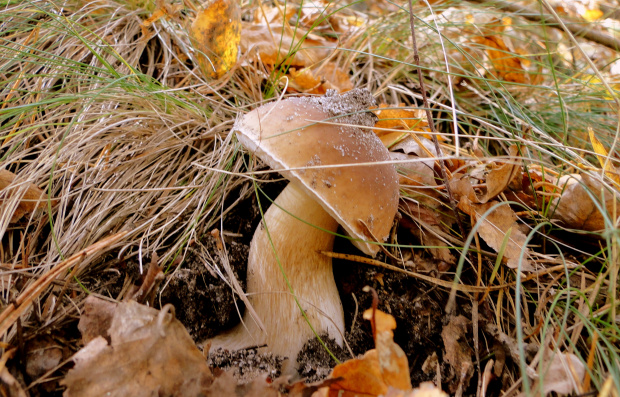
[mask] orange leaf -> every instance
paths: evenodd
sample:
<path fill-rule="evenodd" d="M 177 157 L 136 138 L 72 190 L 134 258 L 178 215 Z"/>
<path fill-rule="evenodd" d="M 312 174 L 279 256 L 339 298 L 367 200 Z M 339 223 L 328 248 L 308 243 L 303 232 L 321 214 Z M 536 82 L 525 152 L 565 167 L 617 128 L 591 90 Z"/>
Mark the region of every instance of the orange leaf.
<path fill-rule="evenodd" d="M 486 47 L 485 50 L 496 72 L 498 79 L 512 82 L 525 84 L 529 82 L 528 76 L 522 65 L 520 58 L 513 55 L 500 35 L 487 35 L 489 36 L 479 37 L 475 41 Z"/>
<path fill-rule="evenodd" d="M 299 92 L 323 95 L 329 89 L 336 89 L 340 94 L 353 89 L 353 84 L 350 79 L 349 74 L 342 70 L 335 63 L 328 63 L 314 68 L 297 70 L 293 68 L 290 69 L 290 74 L 289 87 Z"/>
<path fill-rule="evenodd" d="M 428 125 L 425 113 L 422 109 L 408 109 L 402 103 L 395 107 L 388 108 L 388 104 L 381 104 L 378 109 L 372 110 L 379 119 L 375 126 L 375 131 L 386 147 L 390 147 L 403 139 L 407 134 L 400 131 L 428 131 Z M 399 130 L 397 131 L 388 131 L 384 129 Z M 431 137 L 425 134 L 426 139 Z"/>
<path fill-rule="evenodd" d="M 374 320 L 372 308 L 364 312 L 364 318 L 375 322 L 376 336 L 375 340 L 376 348 L 367 352 L 362 358 L 350 360 L 335 367 L 330 377 L 334 379 L 341 378 L 329 385 L 328 396 L 333 397 L 339 396 L 344 397 L 358 396 L 363 397 L 372 397 L 386 394 L 391 389 L 409 391 L 412 387 L 410 382 L 408 362 L 404 352 L 393 340 L 393 334 L 392 330 L 396 328 L 396 321 L 391 315 L 384 313 L 379 310 L 374 311 Z"/>

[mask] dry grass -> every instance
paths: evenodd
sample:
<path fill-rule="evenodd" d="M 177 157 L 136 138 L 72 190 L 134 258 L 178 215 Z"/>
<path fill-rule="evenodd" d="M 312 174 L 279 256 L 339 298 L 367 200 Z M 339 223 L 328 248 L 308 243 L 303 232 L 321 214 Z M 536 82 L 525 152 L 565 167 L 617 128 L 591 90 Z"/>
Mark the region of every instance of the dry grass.
<path fill-rule="evenodd" d="M 233 205 L 253 191 L 243 159 L 228 132 L 237 116 L 273 95 L 280 96 L 284 83 L 267 66 L 247 60 L 218 82 L 206 81 L 193 61 L 182 15 L 161 20 L 145 30 L 141 23 L 155 10 L 152 4 L 145 8 L 137 1 L 72 1 L 60 2 L 37 1 L 0 3 L 0 156 L 2 167 L 19 175 L 18 183 L 33 182 L 52 196 L 46 208 L 11 226 L 7 209 L 0 219 L 1 300 L 4 307 L 59 263 L 110 235 L 127 232 L 121 241 L 83 258 L 70 273 L 55 280 L 60 283 L 95 274 L 109 265 L 109 252 L 124 260 L 145 261 L 156 252 L 167 266 L 186 255 L 189 241 L 205 235 Z M 435 6 L 437 26 L 424 5 L 418 5 L 419 42 L 433 111 L 441 133 L 451 140 L 455 115 L 458 121 L 459 147 L 445 143 L 445 149 L 471 161 L 474 148 L 488 158 L 508 153 L 508 146 L 519 143 L 525 166 L 542 166 L 559 174 L 576 172 L 578 163 L 595 174 L 600 172 L 586 133 L 587 126 L 595 126 L 598 137 L 608 147 L 617 147 L 618 119 L 614 101 L 617 91 L 610 94 L 577 48 L 563 50 L 569 42 L 560 31 L 515 18 L 511 26 L 498 34 L 524 53 L 505 53 L 528 65 L 528 82 L 508 82 L 482 57 L 489 43 L 472 44 L 490 28 L 459 22 L 450 2 Z M 494 314 L 499 331 L 516 342 L 523 358 L 526 344 L 546 345 L 577 354 L 586 365 L 593 387 L 599 390 L 608 378 L 620 385 L 616 283 L 620 238 L 617 225 L 612 225 L 601 235 L 599 252 L 576 245 L 548 219 L 549 213 L 540 213 L 525 222 L 536 241 L 548 245 L 550 254 L 538 249 L 539 264 L 566 264 L 564 271 L 521 284 L 518 273 L 495 265 L 492 258 L 469 263 L 464 253 L 456 274 L 479 273 L 479 283 L 495 278 L 501 284 L 516 280 L 517 289 L 489 293 L 483 302 Z M 334 57 L 340 65 L 349 65 L 354 86 L 368 88 L 380 102 L 421 106 L 412 63 L 407 12 L 395 12 L 375 18 Z M 56 310 L 44 309 L 52 303 L 35 299 L 31 308 L 21 316 L 21 326 L 28 328 L 31 318 L 50 324 L 66 321 L 85 294 L 61 297 Z M 597 46 L 590 55 L 603 71 L 614 55 Z M 454 233 L 445 241 L 458 248 L 476 246 L 476 239 Z M 524 357 L 506 381 L 520 387 L 527 366 Z M 228 193 L 239 186 L 242 194 L 231 206 L 223 206 Z M 8 345 L 14 343 L 17 327 L 12 324 L 2 340 Z M 493 10 L 472 8 L 474 14 L 492 15 Z M 251 16 L 253 9 L 246 4 L 243 14 Z M 474 301 L 472 295 L 460 295 L 463 299 Z M 13 205 L 20 195 L 12 195 Z"/>

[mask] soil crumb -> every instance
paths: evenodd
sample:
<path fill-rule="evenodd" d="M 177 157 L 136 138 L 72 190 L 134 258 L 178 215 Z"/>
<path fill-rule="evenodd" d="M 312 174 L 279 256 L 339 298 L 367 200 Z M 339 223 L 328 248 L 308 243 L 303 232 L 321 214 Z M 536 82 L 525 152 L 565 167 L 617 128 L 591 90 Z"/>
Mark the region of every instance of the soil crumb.
<path fill-rule="evenodd" d="M 336 363 L 328 352 L 316 338 L 311 338 L 303 347 L 297 358 L 297 369 L 299 374 L 306 382 L 311 383 L 325 379 L 331 372 Z M 345 348 L 338 346 L 334 339 L 329 338 L 325 333 L 321 338 L 331 353 L 341 361 L 351 358 L 350 355 Z"/>
<path fill-rule="evenodd" d="M 225 350 L 221 348 L 209 353 L 208 358 L 208 363 L 209 367 L 215 367 L 225 371 L 231 371 L 235 379 L 241 383 L 247 383 L 255 379 L 260 376 L 266 376 L 272 379 L 280 377 L 282 365 L 284 358 L 268 353 L 258 353 L 257 349 L 255 348 L 232 351 Z"/>

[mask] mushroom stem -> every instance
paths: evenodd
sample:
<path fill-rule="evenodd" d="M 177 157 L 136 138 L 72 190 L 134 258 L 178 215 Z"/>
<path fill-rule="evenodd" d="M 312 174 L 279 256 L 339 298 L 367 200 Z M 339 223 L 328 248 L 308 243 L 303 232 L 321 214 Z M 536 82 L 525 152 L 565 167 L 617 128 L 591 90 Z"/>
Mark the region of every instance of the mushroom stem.
<path fill-rule="evenodd" d="M 266 344 L 269 352 L 288 357 L 282 372 L 291 374 L 295 372 L 297 356 L 305 343 L 314 335 L 289 289 L 285 277 L 287 278 L 303 310 L 318 334 L 326 334 L 342 346 L 344 327 L 343 310 L 333 276 L 331 259 L 318 253 L 319 249 L 329 251 L 333 249 L 334 234 L 339 224 L 314 200 L 292 182 L 282 192 L 264 215 L 264 223 L 259 226 L 252 239 L 248 260 L 247 291 L 249 300 L 266 328 L 263 334 L 246 309 L 242 323 L 226 333 L 218 336 L 212 340 L 212 348 L 222 347 L 231 350 Z"/>

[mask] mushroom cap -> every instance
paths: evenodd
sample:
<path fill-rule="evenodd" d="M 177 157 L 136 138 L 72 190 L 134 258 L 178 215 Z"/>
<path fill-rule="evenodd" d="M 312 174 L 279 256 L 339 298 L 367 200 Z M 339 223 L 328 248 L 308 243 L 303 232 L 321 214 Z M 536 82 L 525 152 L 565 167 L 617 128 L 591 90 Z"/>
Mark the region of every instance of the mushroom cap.
<path fill-rule="evenodd" d="M 250 112 L 237 121 L 233 129 L 241 143 L 273 169 L 278 170 L 293 183 L 300 185 L 307 194 L 314 199 L 354 238 L 353 243 L 363 252 L 373 256 L 379 251 L 379 246 L 370 242 L 376 239 L 385 240 L 389 234 L 398 206 L 398 176 L 393 164 L 373 164 L 361 166 L 346 166 L 358 163 L 371 163 L 391 160 L 388 151 L 375 134 L 347 124 L 328 124 L 316 123 L 332 117 L 346 115 L 329 121 L 333 123 L 345 121 L 366 124 L 361 118 L 355 119 L 350 115 L 351 107 L 345 106 L 345 113 L 333 114 L 334 107 L 326 106 L 325 97 L 318 98 L 298 97 L 267 104 Z M 345 95 L 332 97 L 336 102 L 346 100 Z M 344 165 L 339 167 L 309 168 L 333 165 Z"/>

